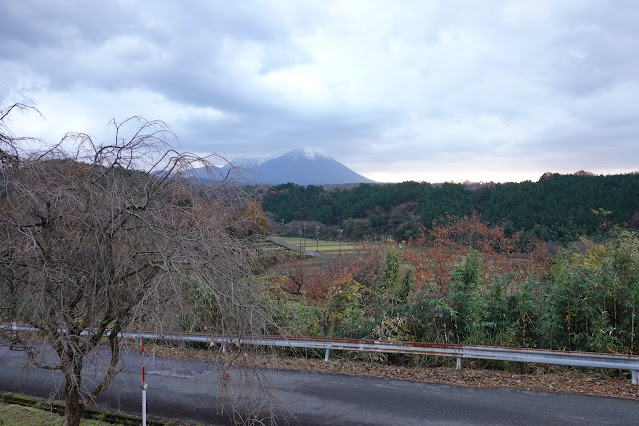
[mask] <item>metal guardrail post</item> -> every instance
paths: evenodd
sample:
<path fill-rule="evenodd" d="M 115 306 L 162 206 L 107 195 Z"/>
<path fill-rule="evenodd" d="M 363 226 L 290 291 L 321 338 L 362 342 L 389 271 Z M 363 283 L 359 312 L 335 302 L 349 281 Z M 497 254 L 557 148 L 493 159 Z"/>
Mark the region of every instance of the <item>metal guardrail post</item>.
<path fill-rule="evenodd" d="M 631 379 L 632 385 L 639 385 L 639 370 L 631 370 Z"/>
<path fill-rule="evenodd" d="M 325 354 L 324 361 L 327 362 L 329 358 L 329 355 L 330 349 L 328 348 L 325 349 Z"/>
<path fill-rule="evenodd" d="M 461 370 L 462 368 L 462 359 L 461 357 L 457 357 L 456 360 L 456 370 Z"/>

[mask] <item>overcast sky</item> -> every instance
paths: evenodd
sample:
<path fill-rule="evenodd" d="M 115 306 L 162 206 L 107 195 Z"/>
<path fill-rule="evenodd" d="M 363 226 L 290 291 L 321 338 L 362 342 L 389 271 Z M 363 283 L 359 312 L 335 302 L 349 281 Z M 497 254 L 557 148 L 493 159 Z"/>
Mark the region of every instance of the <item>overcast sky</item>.
<path fill-rule="evenodd" d="M 37 107 L 45 117 L 16 115 L 10 124 L 15 134 L 57 141 L 66 131 L 83 131 L 100 140 L 108 138 L 107 121 L 137 115 L 168 122 L 181 139 L 179 149 L 203 154 L 215 152 L 228 158 L 276 156 L 304 146 L 329 155 L 361 174 L 378 181 L 536 181 L 546 171 L 570 173 L 582 170 L 605 174 L 639 171 L 639 2 L 634 0 L 412 1 L 326 1 L 54 1 L 0 1 L 0 107 L 20 102 Z"/>

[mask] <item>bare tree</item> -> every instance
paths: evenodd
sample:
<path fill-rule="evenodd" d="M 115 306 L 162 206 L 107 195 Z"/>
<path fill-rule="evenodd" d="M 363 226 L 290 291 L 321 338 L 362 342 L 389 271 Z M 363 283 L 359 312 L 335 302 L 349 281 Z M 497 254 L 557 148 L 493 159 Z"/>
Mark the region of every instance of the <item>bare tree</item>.
<path fill-rule="evenodd" d="M 26 108 L 20 104 L 1 111 L 0 125 L 2 162 L 0 168 L 0 276 L 1 320 L 25 322 L 33 326 L 56 353 L 58 362 L 43 363 L 30 343 L 21 341 L 33 361 L 42 367 L 60 370 L 64 376 L 66 400 L 65 425 L 78 425 L 85 408 L 107 388 L 120 368 L 121 340 L 118 333 L 132 326 L 148 328 L 197 328 L 219 333 L 245 334 L 260 328 L 264 315 L 252 298 L 250 275 L 256 253 L 251 243 L 250 227 L 237 212 L 237 202 L 245 202 L 242 190 L 223 181 L 205 187 L 190 175 L 194 166 L 212 166 L 208 159 L 170 149 L 175 136 L 165 123 L 136 117 L 121 122 L 111 121 L 114 137 L 108 144 L 98 144 L 87 134 L 68 133 L 60 143 L 36 153 L 20 149 L 21 140 L 8 131 L 6 120 L 12 110 Z M 82 384 L 81 370 L 87 358 L 104 340 L 110 349 L 110 359 L 99 384 Z M 194 309 L 193 300 L 203 296 L 209 301 L 206 316 Z"/>

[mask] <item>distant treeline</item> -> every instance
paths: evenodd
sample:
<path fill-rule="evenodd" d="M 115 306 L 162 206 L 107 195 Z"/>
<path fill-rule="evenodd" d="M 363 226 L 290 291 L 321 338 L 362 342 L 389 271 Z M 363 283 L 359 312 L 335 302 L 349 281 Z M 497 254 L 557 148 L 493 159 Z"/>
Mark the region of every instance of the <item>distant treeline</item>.
<path fill-rule="evenodd" d="M 391 236 L 398 241 L 406 240 L 415 235 L 421 224 L 429 228 L 435 220 L 444 218 L 448 215 L 462 217 L 478 211 L 483 221 L 496 225 L 503 225 L 506 231 L 535 236 L 544 240 L 564 242 L 572 241 L 582 235 L 595 235 L 615 225 L 634 230 L 639 227 L 639 174 L 598 176 L 587 173 L 568 175 L 546 173 L 538 182 L 506 183 L 476 185 L 470 189 L 468 185 L 449 183 L 434 185 L 427 183 L 408 182 L 393 184 L 362 184 L 350 189 L 337 188 L 330 190 L 317 186 L 304 187 L 289 183 L 268 188 L 263 192 L 262 207 L 279 225 L 297 221 L 311 221 L 327 225 L 323 231 L 342 228 L 346 238 L 362 238 L 368 236 Z M 324 238 L 331 237 L 322 232 Z"/>

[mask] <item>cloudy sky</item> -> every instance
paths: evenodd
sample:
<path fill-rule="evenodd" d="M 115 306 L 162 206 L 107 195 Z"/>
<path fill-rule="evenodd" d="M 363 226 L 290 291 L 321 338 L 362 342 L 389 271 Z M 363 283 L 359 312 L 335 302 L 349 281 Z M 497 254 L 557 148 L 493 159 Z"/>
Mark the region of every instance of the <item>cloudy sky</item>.
<path fill-rule="evenodd" d="M 378 181 L 535 181 L 546 171 L 570 173 L 581 169 L 604 174 L 639 171 L 639 2 L 633 0 L 437 1 L 422 0 L 302 1 L 74 1 L 0 1 L 0 107 L 20 102 L 37 107 L 45 117 L 15 115 L 10 124 L 14 133 L 56 141 L 67 131 L 83 131 L 99 140 L 108 138 L 107 121 L 136 115 L 167 121 L 180 138 L 180 149 L 203 154 L 215 152 L 228 158 L 278 156 L 298 147 L 311 147 Z"/>

